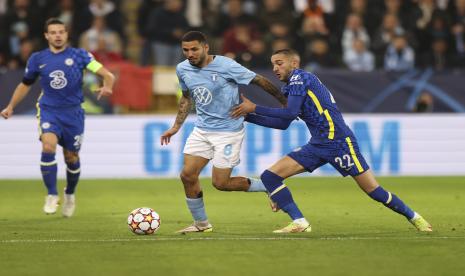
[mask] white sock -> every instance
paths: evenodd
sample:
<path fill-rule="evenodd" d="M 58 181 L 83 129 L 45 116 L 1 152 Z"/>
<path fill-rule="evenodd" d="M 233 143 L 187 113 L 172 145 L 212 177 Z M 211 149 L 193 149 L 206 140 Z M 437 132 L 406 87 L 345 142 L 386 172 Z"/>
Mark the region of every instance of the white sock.
<path fill-rule="evenodd" d="M 300 218 L 293 221 L 293 222 L 298 224 L 305 225 L 309 225 L 309 222 L 304 218 Z"/>
<path fill-rule="evenodd" d="M 260 179 L 250 178 L 249 177 L 250 182 L 250 186 L 247 192 L 266 192 L 267 190 L 264 185 L 262 181 Z"/>
<path fill-rule="evenodd" d="M 421 216 L 416 212 L 414 212 L 414 217 L 410 220 L 414 220 L 418 218 L 419 217 Z"/>

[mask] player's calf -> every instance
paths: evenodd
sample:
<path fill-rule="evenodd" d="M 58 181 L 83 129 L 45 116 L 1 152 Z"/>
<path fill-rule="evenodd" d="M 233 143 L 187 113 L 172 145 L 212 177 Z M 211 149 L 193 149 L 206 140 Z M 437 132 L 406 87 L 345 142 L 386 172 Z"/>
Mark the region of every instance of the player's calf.
<path fill-rule="evenodd" d="M 49 196 L 50 195 L 56 195 L 58 194 L 57 189 L 57 162 L 55 158 L 55 153 L 42 152 L 41 157 L 40 167 L 43 181 L 48 191 Z"/>
<path fill-rule="evenodd" d="M 267 189 L 269 193 L 270 200 L 272 201 L 272 211 L 276 210 L 276 212 L 280 208 L 290 216 L 294 220 L 301 218 L 303 218 L 303 215 L 298 207 L 295 203 L 293 199 L 292 194 L 283 182 L 283 178 L 268 170 L 265 170 L 261 176 L 261 179 Z"/>
<path fill-rule="evenodd" d="M 396 195 L 389 192 L 383 189 L 383 187 L 379 186 L 375 189 L 375 190 L 368 194 L 371 198 L 383 204 L 387 207 L 396 212 L 403 215 L 404 216 L 409 220 L 411 220 L 414 216 L 414 211 L 410 208 L 399 198 Z"/>

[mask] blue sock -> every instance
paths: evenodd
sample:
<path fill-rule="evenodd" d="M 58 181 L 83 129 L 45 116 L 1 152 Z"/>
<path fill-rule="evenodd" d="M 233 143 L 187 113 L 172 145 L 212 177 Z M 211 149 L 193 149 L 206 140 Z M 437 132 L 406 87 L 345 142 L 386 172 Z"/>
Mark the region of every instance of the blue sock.
<path fill-rule="evenodd" d="M 266 192 L 267 190 L 263 183 L 260 179 L 250 178 L 248 178 L 250 185 L 249 190 L 248 188 L 247 192 Z"/>
<path fill-rule="evenodd" d="M 283 178 L 279 176 L 268 170 L 266 170 L 262 173 L 261 178 L 262 182 L 268 191 L 272 200 L 277 203 L 279 207 L 289 215 L 293 220 L 305 217 L 303 215 L 294 201 L 291 193 L 287 187 L 283 183 Z"/>
<path fill-rule="evenodd" d="M 80 174 L 80 162 L 79 160 L 75 163 L 67 163 L 67 185 L 65 191 L 66 194 L 74 194 L 76 186 L 77 186 L 79 180 Z"/>
<path fill-rule="evenodd" d="M 207 216 L 205 210 L 204 202 L 203 201 L 203 197 L 198 197 L 200 198 L 186 198 L 186 202 L 194 220 L 197 221 L 205 221 L 207 220 Z"/>
<path fill-rule="evenodd" d="M 403 215 L 409 220 L 413 218 L 414 216 L 414 211 L 409 208 L 405 203 L 394 194 L 392 194 L 384 189 L 380 186 L 375 189 L 375 190 L 368 194 L 371 198 L 383 204 L 387 207 L 396 212 Z"/>
<path fill-rule="evenodd" d="M 50 153 L 42 152 L 41 157 L 40 167 L 42 175 L 43 181 L 48 191 L 49 196 L 50 195 L 58 195 L 57 188 L 57 162 L 55 159 L 55 153 Z"/>

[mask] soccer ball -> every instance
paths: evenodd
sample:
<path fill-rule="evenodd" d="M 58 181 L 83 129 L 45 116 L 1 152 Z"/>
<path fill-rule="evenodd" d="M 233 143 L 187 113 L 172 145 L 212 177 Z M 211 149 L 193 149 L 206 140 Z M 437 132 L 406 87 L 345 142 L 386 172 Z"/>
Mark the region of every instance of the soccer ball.
<path fill-rule="evenodd" d="M 127 222 L 130 230 L 134 233 L 140 235 L 147 235 L 152 234 L 158 230 L 161 222 L 160 217 L 153 209 L 146 207 L 142 207 L 134 210 L 129 214 Z"/>

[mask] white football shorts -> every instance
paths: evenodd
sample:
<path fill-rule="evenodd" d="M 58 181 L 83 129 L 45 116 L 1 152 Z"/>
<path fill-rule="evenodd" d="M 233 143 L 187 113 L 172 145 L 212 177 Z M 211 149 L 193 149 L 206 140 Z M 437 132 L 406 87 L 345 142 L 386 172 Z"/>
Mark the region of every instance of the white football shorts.
<path fill-rule="evenodd" d="M 199 156 L 211 160 L 214 167 L 221 168 L 232 168 L 236 166 L 240 163 L 240 153 L 242 144 L 245 134 L 245 128 L 239 131 L 231 132 L 222 132 L 206 131 L 195 127 L 191 134 L 189 136 L 186 142 L 183 153 L 195 156 Z"/>

